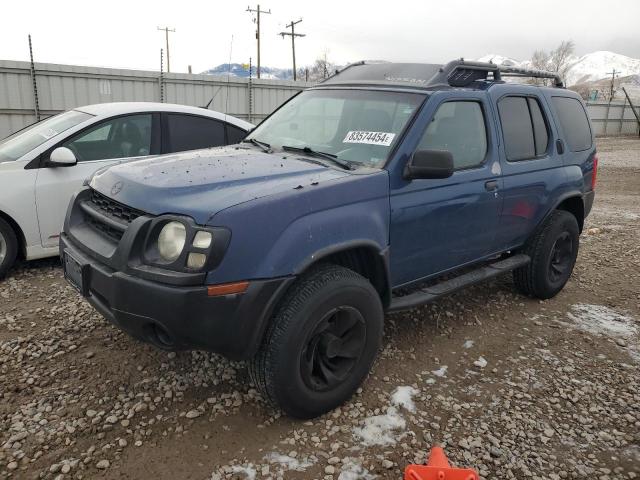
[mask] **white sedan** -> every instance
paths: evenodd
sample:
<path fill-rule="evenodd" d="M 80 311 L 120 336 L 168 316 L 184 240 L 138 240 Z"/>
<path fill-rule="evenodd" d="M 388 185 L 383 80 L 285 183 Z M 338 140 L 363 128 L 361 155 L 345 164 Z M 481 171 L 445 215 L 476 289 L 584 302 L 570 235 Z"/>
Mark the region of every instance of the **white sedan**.
<path fill-rule="evenodd" d="M 237 143 L 241 141 L 253 125 L 237 118 L 203 108 L 157 103 L 142 103 L 121 102 L 80 107 L 57 115 L 30 126 L 0 141 L 0 279 L 4 276 L 19 255 L 28 260 L 58 255 L 58 241 L 69 200 L 74 193 L 82 188 L 82 182 L 97 170 L 106 166 L 151 155 L 198 149 Z"/>

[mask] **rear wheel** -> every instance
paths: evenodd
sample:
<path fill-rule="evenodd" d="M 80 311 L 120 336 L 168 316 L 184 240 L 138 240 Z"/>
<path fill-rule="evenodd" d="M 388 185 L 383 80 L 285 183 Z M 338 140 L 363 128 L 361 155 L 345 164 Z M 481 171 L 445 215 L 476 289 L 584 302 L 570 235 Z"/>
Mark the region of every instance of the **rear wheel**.
<path fill-rule="evenodd" d="M 513 272 L 516 287 L 525 294 L 542 299 L 552 298 L 562 289 L 570 277 L 577 257 L 579 246 L 579 228 L 576 219 L 571 213 L 556 209 L 525 245 L 524 252 L 531 257 L 531 263 Z"/>
<path fill-rule="evenodd" d="M 314 269 L 300 278 L 288 293 L 273 318 L 260 350 L 250 364 L 250 373 L 253 381 L 261 392 L 269 401 L 289 415 L 299 418 L 313 418 L 340 405 L 352 395 L 368 374 L 381 343 L 384 317 L 381 301 L 377 292 L 370 282 L 355 272 L 336 265 L 324 265 Z"/>
<path fill-rule="evenodd" d="M 13 265 L 17 256 L 18 250 L 18 242 L 14 230 L 4 219 L 0 218 L 0 279 L 4 277 L 8 271 Z"/>

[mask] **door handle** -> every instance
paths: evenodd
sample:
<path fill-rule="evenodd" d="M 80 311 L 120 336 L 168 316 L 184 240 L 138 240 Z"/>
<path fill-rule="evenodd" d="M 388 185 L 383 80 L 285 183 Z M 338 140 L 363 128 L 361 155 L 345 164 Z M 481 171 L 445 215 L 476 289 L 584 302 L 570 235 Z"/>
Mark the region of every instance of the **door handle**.
<path fill-rule="evenodd" d="M 490 192 L 498 190 L 498 181 L 496 180 L 493 180 L 485 182 L 485 189 Z"/>

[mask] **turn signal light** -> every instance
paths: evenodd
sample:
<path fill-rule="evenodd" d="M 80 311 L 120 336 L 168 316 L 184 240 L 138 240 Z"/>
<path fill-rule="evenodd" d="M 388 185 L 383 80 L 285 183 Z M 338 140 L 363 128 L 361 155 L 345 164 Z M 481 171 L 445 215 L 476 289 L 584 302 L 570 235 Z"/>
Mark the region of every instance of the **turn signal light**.
<path fill-rule="evenodd" d="M 208 286 L 208 296 L 217 296 L 235 294 L 244 293 L 248 289 L 249 283 L 248 281 L 242 281 L 238 282 L 223 284 Z"/>

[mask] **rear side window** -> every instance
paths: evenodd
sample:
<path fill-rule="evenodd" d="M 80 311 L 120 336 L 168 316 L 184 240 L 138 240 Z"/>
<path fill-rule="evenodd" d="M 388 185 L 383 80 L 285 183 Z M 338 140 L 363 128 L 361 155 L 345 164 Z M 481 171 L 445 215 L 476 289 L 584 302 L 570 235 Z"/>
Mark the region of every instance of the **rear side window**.
<path fill-rule="evenodd" d="M 538 100 L 532 97 L 516 96 L 508 96 L 499 101 L 498 105 L 504 140 L 506 156 L 509 161 L 517 161 L 531 159 L 544 154 L 547 150 L 549 139 L 547 125 L 543 112 Z"/>
<path fill-rule="evenodd" d="M 168 153 L 184 151 L 211 147 L 225 145 L 225 131 L 223 122 L 215 120 L 196 116 L 179 114 L 168 114 Z"/>
<path fill-rule="evenodd" d="M 554 96 L 552 99 L 558 118 L 560 124 L 565 136 L 570 150 L 574 152 L 589 149 L 592 145 L 592 135 L 586 113 L 580 101 L 576 99 L 568 97 L 560 97 Z"/>
<path fill-rule="evenodd" d="M 227 124 L 227 139 L 229 144 L 236 144 L 241 142 L 247 134 L 247 132 L 237 127 Z"/>
<path fill-rule="evenodd" d="M 455 169 L 471 168 L 483 164 L 487 151 L 487 136 L 483 112 L 479 103 L 472 101 L 450 101 L 443 104 L 439 107 L 421 139 L 418 150 L 446 150 L 452 154 Z"/>

